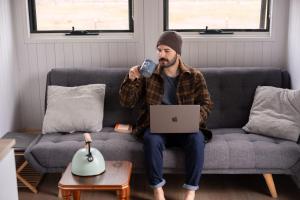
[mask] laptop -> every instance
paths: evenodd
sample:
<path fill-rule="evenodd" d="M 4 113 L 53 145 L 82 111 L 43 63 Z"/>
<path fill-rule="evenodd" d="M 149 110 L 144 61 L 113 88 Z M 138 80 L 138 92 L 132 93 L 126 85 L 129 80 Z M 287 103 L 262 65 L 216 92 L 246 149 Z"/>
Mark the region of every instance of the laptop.
<path fill-rule="evenodd" d="M 199 130 L 200 109 L 200 105 L 150 105 L 150 131 L 153 133 L 189 133 L 198 132 Z"/>

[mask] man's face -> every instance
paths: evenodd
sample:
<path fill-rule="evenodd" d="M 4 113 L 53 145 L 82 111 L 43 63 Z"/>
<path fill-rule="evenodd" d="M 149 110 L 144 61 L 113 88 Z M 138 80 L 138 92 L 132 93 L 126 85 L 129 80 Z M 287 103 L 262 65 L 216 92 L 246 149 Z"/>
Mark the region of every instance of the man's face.
<path fill-rule="evenodd" d="M 177 53 L 173 49 L 168 46 L 164 45 L 159 45 L 157 48 L 158 55 L 159 61 L 160 66 L 167 68 L 175 64 L 177 59 Z"/>

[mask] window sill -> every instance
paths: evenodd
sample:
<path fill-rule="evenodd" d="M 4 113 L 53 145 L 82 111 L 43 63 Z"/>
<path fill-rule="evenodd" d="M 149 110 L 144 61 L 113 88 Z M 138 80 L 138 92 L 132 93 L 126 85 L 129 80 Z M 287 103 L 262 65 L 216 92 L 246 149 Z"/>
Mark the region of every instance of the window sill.
<path fill-rule="evenodd" d="M 63 33 L 32 33 L 27 36 L 25 43 L 53 43 L 57 42 L 62 43 L 74 43 L 74 42 L 78 43 L 83 42 L 81 43 L 96 42 L 136 42 L 137 40 L 136 34 L 132 33 L 101 33 L 98 35 L 93 35 L 89 36 L 83 35 L 71 36 L 67 36 Z"/>
<path fill-rule="evenodd" d="M 273 35 L 269 32 L 252 32 L 254 33 L 248 32 L 236 32 L 233 34 L 228 35 L 224 34 L 207 34 L 207 35 L 196 33 L 192 33 L 182 32 L 181 35 L 185 41 L 210 41 L 214 42 L 223 41 L 269 41 L 275 41 L 274 35 Z"/>

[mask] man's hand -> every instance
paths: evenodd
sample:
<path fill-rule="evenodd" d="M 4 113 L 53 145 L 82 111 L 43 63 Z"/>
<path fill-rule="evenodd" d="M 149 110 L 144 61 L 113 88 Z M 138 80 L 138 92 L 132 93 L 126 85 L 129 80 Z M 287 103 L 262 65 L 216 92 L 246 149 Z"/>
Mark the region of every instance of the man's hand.
<path fill-rule="evenodd" d="M 141 75 L 139 71 L 139 66 L 134 66 L 130 68 L 129 73 L 129 79 L 132 81 L 136 80 L 134 79 L 138 79 L 142 76 Z"/>

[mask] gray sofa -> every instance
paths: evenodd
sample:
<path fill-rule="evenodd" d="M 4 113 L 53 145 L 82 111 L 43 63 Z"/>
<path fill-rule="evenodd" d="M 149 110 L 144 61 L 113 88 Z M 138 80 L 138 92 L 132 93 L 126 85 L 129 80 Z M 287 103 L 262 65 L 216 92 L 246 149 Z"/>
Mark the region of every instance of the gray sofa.
<path fill-rule="evenodd" d="M 284 70 L 272 68 L 201 68 L 206 80 L 214 104 L 214 108 L 210 115 L 207 126 L 212 129 L 213 137 L 211 141 L 206 144 L 204 168 L 203 173 L 220 174 L 264 174 L 266 180 L 273 197 L 276 197 L 276 192 L 272 191 L 272 174 L 287 174 L 292 176 L 300 187 L 300 145 L 294 142 L 252 134 L 247 134 L 241 128 L 247 123 L 256 88 L 259 85 L 264 85 L 287 88 L 291 87 L 288 73 Z M 104 119 L 103 124 L 104 128 L 100 133 L 92 133 L 93 146 L 100 150 L 106 160 L 129 160 L 133 162 L 134 172 L 144 172 L 142 143 L 130 135 L 117 133 L 112 130 L 116 122 L 134 124 L 136 111 L 120 107 L 118 92 L 120 85 L 129 69 L 118 68 L 105 68 L 94 70 L 72 69 L 54 69 L 49 72 L 47 78 L 47 85 L 75 86 L 96 83 L 106 83 L 106 89 Z M 54 133 L 39 136 L 26 150 L 25 157 L 36 170 L 46 173 L 62 172 L 71 160 L 74 153 L 83 146 L 83 138 L 81 133 L 68 134 Z M 174 148 L 164 151 L 164 169 L 166 173 L 182 173 L 184 166 L 184 155 L 178 149 Z"/>

